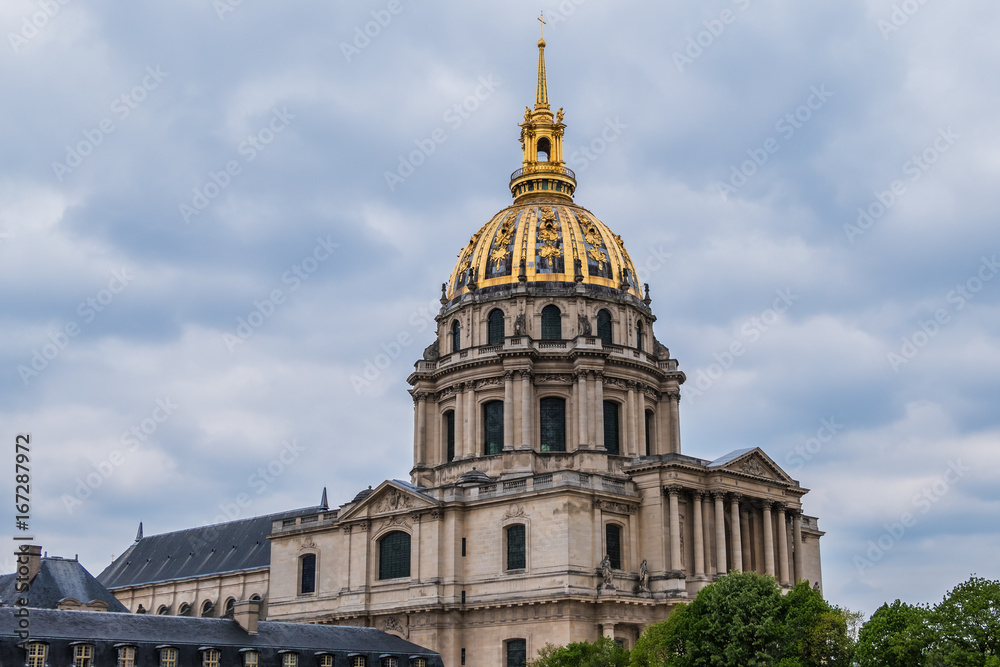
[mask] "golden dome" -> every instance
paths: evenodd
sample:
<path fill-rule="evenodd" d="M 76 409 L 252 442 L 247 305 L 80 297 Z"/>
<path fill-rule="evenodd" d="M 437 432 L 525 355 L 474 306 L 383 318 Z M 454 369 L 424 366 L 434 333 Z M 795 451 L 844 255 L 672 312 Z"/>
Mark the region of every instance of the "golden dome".
<path fill-rule="evenodd" d="M 445 298 L 451 301 L 471 291 L 493 292 L 498 287 L 512 287 L 522 283 L 581 283 L 619 290 L 642 300 L 642 295 L 634 266 L 621 239 L 589 211 L 573 203 L 555 199 L 517 203 L 499 212 L 473 236 L 461 252 L 446 289 Z"/>

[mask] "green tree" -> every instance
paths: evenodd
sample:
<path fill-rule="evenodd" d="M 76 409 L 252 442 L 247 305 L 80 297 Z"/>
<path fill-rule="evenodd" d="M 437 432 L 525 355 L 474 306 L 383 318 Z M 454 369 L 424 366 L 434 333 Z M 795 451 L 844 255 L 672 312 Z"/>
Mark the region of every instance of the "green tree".
<path fill-rule="evenodd" d="M 885 604 L 876 611 L 860 630 L 858 643 L 855 653 L 855 658 L 860 667 L 923 667 L 929 664 L 926 655 L 934 640 L 928 624 L 930 611 L 922 607 L 909 605 L 897 599 L 892 605 Z"/>
<path fill-rule="evenodd" d="M 783 667 L 823 665 L 837 667 L 849 665 L 853 649 L 853 643 L 848 635 L 847 618 L 842 610 L 828 604 L 819 592 L 810 587 L 808 582 L 799 582 L 784 598 L 785 608 L 784 620 L 786 629 L 782 663 Z"/>
<path fill-rule="evenodd" d="M 539 651 L 539 657 L 535 660 L 528 663 L 528 667 L 627 667 L 629 662 L 629 652 L 616 642 L 606 637 L 601 637 L 595 642 L 576 642 L 563 647 L 558 647 L 548 644 Z"/>
<path fill-rule="evenodd" d="M 648 627 L 643 633 L 630 652 L 630 658 L 629 667 L 661 667 L 667 664 L 668 660 L 677 658 L 684 655 L 686 649 L 684 640 L 686 611 L 687 605 L 681 604 L 674 609 L 666 620 Z"/>
<path fill-rule="evenodd" d="M 947 594 L 929 615 L 929 623 L 936 640 L 932 653 L 936 663 L 950 667 L 1000 667 L 1000 581 L 993 581 L 974 576 L 960 584 Z"/>

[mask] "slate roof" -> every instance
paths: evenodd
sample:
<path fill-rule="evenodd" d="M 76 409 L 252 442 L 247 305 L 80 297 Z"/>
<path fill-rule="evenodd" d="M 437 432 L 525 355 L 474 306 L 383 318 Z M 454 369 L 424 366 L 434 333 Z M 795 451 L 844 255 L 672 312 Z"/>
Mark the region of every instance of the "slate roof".
<path fill-rule="evenodd" d="M 75 559 L 71 560 L 57 557 L 46 557 L 41 559 L 39 572 L 31 583 L 28 595 L 29 603 L 31 608 L 56 609 L 59 602 L 67 598 L 72 598 L 84 604 L 98 600 L 107 603 L 109 612 L 128 612 L 127 608 L 120 602 L 103 586 Z M 16 591 L 16 574 L 0 575 L 0 605 L 10 606 L 23 594 Z"/>
<path fill-rule="evenodd" d="M 137 657 L 144 662 L 156 662 L 153 653 L 158 645 L 178 648 L 180 664 L 199 664 L 198 648 L 214 647 L 222 652 L 223 664 L 239 662 L 239 649 L 254 649 L 260 652 L 263 664 L 275 664 L 279 650 L 292 650 L 309 657 L 321 652 L 337 654 L 336 664 L 347 664 L 345 656 L 356 653 L 370 656 L 369 664 L 375 664 L 380 655 L 396 655 L 400 665 L 408 665 L 410 656 L 425 657 L 430 665 L 442 665 L 438 654 L 396 636 L 371 628 L 264 621 L 259 622 L 257 635 L 248 634 L 234 619 L 167 616 L 140 614 L 110 614 L 103 612 L 47 610 L 30 610 L 30 639 L 49 642 L 52 649 L 49 662 L 56 665 L 64 651 L 69 656 L 69 642 L 82 641 L 95 644 L 95 664 L 103 664 L 96 658 L 105 657 L 113 664 L 115 643 L 138 646 Z M 0 608 L 0 647 L 0 664 L 15 664 L 24 658 L 22 648 L 15 648 L 18 625 L 14 608 Z M 306 665 L 315 663 L 300 659 L 300 664 Z"/>
<path fill-rule="evenodd" d="M 270 563 L 270 547 L 267 537 L 271 532 L 272 522 L 306 513 L 324 511 L 318 506 L 144 537 L 135 542 L 119 557 L 97 576 L 97 580 L 109 589 L 268 567 Z"/>
<path fill-rule="evenodd" d="M 709 463 L 707 467 L 711 468 L 716 467 L 720 467 L 758 448 L 756 447 L 751 447 L 749 448 L 735 450 Z"/>

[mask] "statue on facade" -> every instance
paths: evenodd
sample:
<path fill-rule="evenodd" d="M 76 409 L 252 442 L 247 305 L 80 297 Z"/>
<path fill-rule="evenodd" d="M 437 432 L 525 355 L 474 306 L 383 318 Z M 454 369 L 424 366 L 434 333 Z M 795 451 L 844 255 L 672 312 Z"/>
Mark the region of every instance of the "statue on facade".
<path fill-rule="evenodd" d="M 526 335 L 526 319 L 524 313 L 519 313 L 515 319 L 514 326 L 514 335 L 519 336 Z"/>
<path fill-rule="evenodd" d="M 600 564 L 603 580 L 603 589 L 614 589 L 613 576 L 613 571 L 611 565 L 610 556 L 606 554 Z"/>
<path fill-rule="evenodd" d="M 588 336 L 592 335 L 592 329 L 591 324 L 587 316 L 582 313 L 578 315 L 578 326 L 580 335 Z"/>
<path fill-rule="evenodd" d="M 639 573 L 639 579 L 638 584 L 640 593 L 649 593 L 649 588 L 648 584 L 649 580 L 649 573 L 646 559 L 643 559 L 640 566 Z"/>

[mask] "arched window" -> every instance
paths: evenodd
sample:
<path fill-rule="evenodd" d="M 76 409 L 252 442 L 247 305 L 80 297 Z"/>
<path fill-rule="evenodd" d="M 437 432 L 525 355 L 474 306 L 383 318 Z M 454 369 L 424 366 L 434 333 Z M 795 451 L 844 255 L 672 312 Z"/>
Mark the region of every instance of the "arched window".
<path fill-rule="evenodd" d="M 561 323 L 561 313 L 559 308 L 554 305 L 549 305 L 542 308 L 541 319 L 541 338 L 544 340 L 562 340 Z"/>
<path fill-rule="evenodd" d="M 452 325 L 452 352 L 459 352 L 461 349 L 461 325 L 456 319 Z"/>
<path fill-rule="evenodd" d="M 213 612 L 213 604 L 210 600 L 206 600 L 202 605 L 201 614 L 202 617 L 210 617 Z"/>
<path fill-rule="evenodd" d="M 645 413 L 645 456 L 652 456 L 652 444 L 654 436 L 653 432 L 654 424 L 654 413 L 648 409 Z"/>
<path fill-rule="evenodd" d="M 452 462 L 455 458 L 455 417 L 453 409 L 444 413 L 444 422 L 443 427 L 444 433 L 446 462 Z"/>
<path fill-rule="evenodd" d="M 540 448 L 542 452 L 566 452 L 565 439 L 565 400 L 557 397 L 541 398 L 539 415 L 540 419 Z"/>
<path fill-rule="evenodd" d="M 300 559 L 300 581 L 299 594 L 310 594 L 315 592 L 316 558 L 316 554 L 305 554 Z"/>
<path fill-rule="evenodd" d="M 488 345 L 498 345 L 503 344 L 505 333 L 505 328 L 504 313 L 499 309 L 494 309 L 489 313 L 488 320 Z"/>
<path fill-rule="evenodd" d="M 619 429 L 619 403 L 612 401 L 603 401 L 603 408 L 604 434 L 604 446 L 608 453 L 616 455 L 620 454 Z"/>
<path fill-rule="evenodd" d="M 524 569 L 526 566 L 526 528 L 524 524 L 509 525 L 505 530 L 506 544 L 506 570 Z"/>
<path fill-rule="evenodd" d="M 527 655 L 526 639 L 510 639 L 505 642 L 505 663 L 506 667 L 525 667 Z"/>
<path fill-rule="evenodd" d="M 410 534 L 400 531 L 390 533 L 381 539 L 379 546 L 379 580 L 406 577 L 410 577 L 411 546 Z"/>
<path fill-rule="evenodd" d="M 235 601 L 233 598 L 229 598 L 226 602 L 224 616 L 231 619 L 234 615 Z"/>
<path fill-rule="evenodd" d="M 605 551 L 609 558 L 612 569 L 621 569 L 621 527 L 615 524 L 606 524 L 606 532 Z"/>
<path fill-rule="evenodd" d="M 608 345 L 612 344 L 612 322 L 610 313 L 606 309 L 601 309 L 597 315 L 597 335 L 604 344 Z"/>
<path fill-rule="evenodd" d="M 32 642 L 27 645 L 27 667 L 45 667 L 47 655 L 48 644 L 41 642 Z"/>
<path fill-rule="evenodd" d="M 181 603 L 178 608 L 178 616 L 188 616 L 191 611 L 191 605 L 187 603 Z"/>
<path fill-rule="evenodd" d="M 484 451 L 484 455 L 492 455 L 499 454 L 503 451 L 504 429 L 504 405 L 503 401 L 489 401 L 483 405 Z"/>
<path fill-rule="evenodd" d="M 542 162 L 548 162 L 551 151 L 551 145 L 549 139 L 544 137 L 538 141 L 537 148 L 537 161 Z"/>
<path fill-rule="evenodd" d="M 157 611 L 157 615 L 169 615 L 170 611 L 169 609 L 170 608 L 165 605 L 161 605 L 158 609 Z"/>
<path fill-rule="evenodd" d="M 643 350 L 644 344 L 644 325 L 642 321 L 638 321 L 636 328 L 636 346 L 638 350 Z"/>

